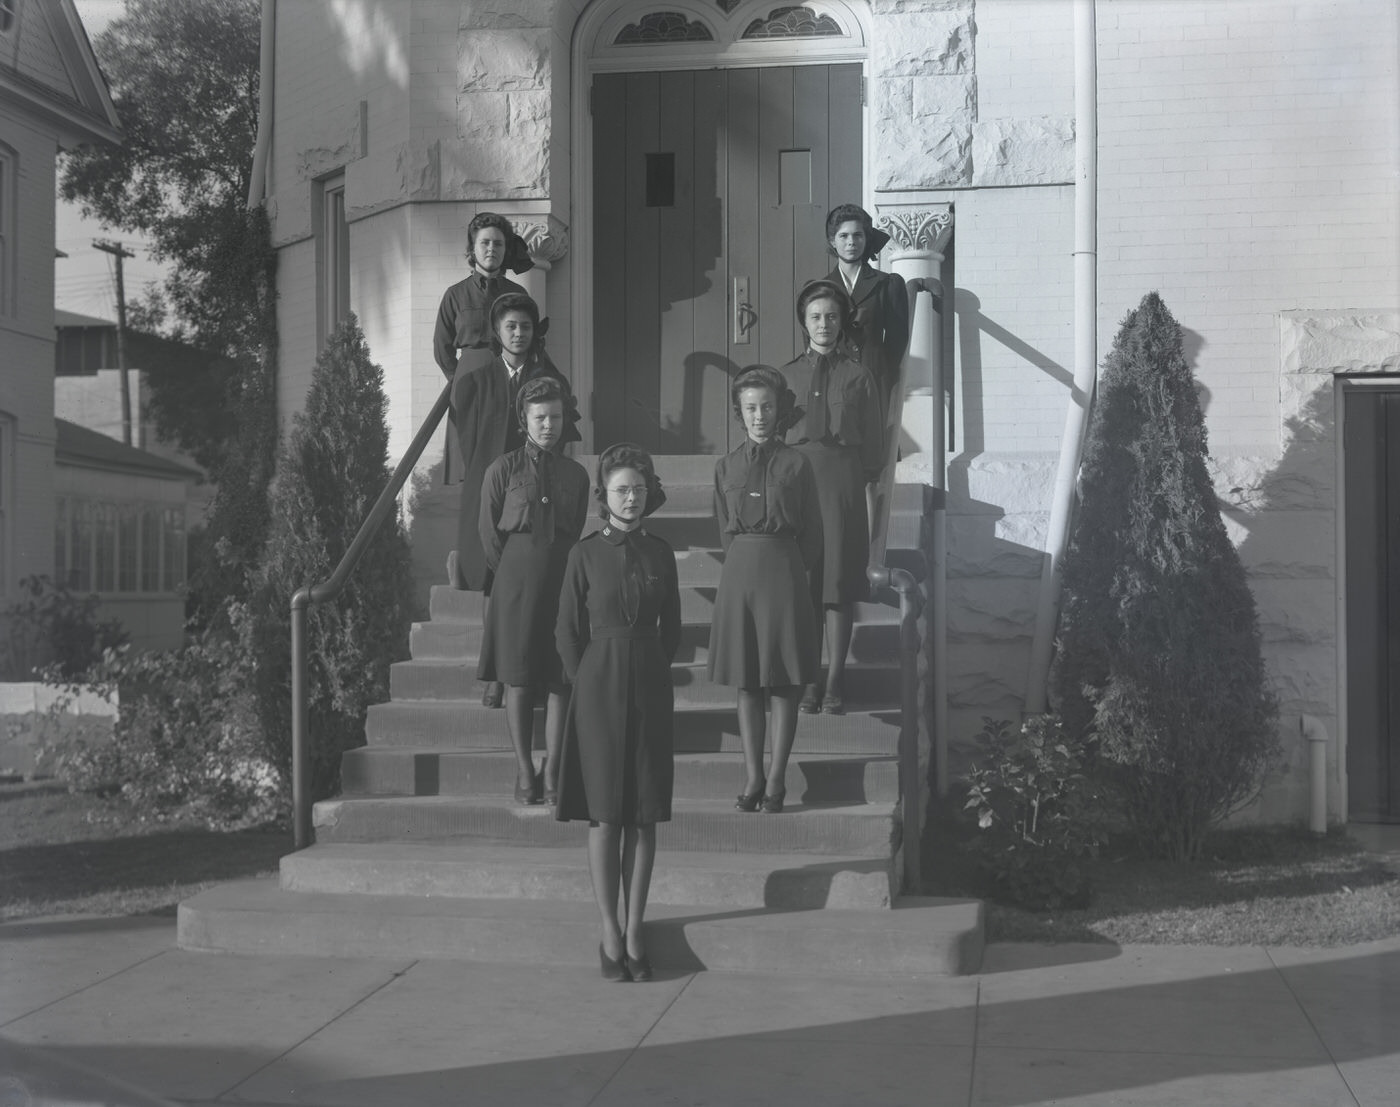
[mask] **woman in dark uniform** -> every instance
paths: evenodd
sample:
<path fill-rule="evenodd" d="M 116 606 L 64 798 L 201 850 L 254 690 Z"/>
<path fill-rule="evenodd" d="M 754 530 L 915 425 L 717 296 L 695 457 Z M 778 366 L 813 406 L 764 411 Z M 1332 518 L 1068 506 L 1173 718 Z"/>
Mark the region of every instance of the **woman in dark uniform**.
<path fill-rule="evenodd" d="M 564 721 L 565 681 L 553 638 L 560 588 L 568 551 L 578 539 L 585 522 L 588 478 L 582 465 L 557 453 L 565 423 L 565 400 L 559 381 L 543 376 L 523 385 L 516 406 L 527 437 L 525 445 L 501 456 L 488 467 L 483 481 L 479 519 L 481 543 L 494 580 L 485 623 L 478 678 L 505 683 L 507 723 L 519 766 L 514 798 L 522 804 L 538 804 L 542 798 L 553 801 L 557 788 L 559 743 Z M 542 780 L 535 772 L 531 752 L 536 688 L 546 688 L 546 758 Z"/>
<path fill-rule="evenodd" d="M 874 269 L 869 263 L 889 241 L 889 235 L 875 228 L 869 214 L 860 206 L 847 203 L 834 208 L 826 218 L 826 235 L 829 247 L 838 262 L 826 279 L 845 290 L 854 307 L 854 322 L 847 335 L 860 352 L 859 361 L 871 373 L 880 389 L 884 408 L 888 410 L 890 396 L 909 342 L 910 309 L 907 285 L 900 275 Z"/>
<path fill-rule="evenodd" d="M 499 295 L 489 308 L 490 346 L 484 351 L 464 350 L 458 360 L 450 395 L 460 463 L 463 470 L 457 544 L 448 561 L 450 582 L 460 589 L 490 593 L 491 574 L 478 533 L 482 479 L 488 466 L 499 456 L 524 444 L 524 432 L 515 416 L 515 401 L 525 382 L 547 376 L 558 380 L 564 389 L 565 423 L 562 442 L 579 441 L 577 404 L 563 375 L 543 354 L 543 339 L 549 320 L 541 320 L 537 303 L 520 290 Z M 483 702 L 499 708 L 502 696 L 500 684 L 488 684 Z M 483 241 L 493 228 L 488 226 Z"/>
<path fill-rule="evenodd" d="M 630 442 L 610 446 L 599 459 L 595 493 L 605 525 L 571 550 L 559 602 L 555 641 L 573 690 L 563 747 L 563 765 L 556 819 L 590 820 L 587 857 L 602 924 L 599 958 L 605 979 L 649 981 L 651 972 L 641 934 L 655 852 L 655 823 L 670 820 L 673 782 L 671 665 L 680 640 L 680 604 L 675 556 L 666 541 L 642 529 L 641 521 L 665 500 L 649 454 Z M 618 918 L 619 885 L 625 901 L 625 923 Z"/>
<path fill-rule="evenodd" d="M 793 395 L 781 373 L 764 365 L 744 369 L 731 387 L 732 407 L 747 431 L 746 442 L 716 463 L 714 504 L 725 558 L 713 614 L 708 667 L 711 680 L 738 688 L 738 717 L 746 770 L 746 786 L 735 802 L 738 810 L 777 813 L 784 809 L 786 767 L 795 734 L 798 698 L 803 686 L 816 678 L 819 642 L 811 582 L 820 578 L 823 524 L 812 467 L 802 453 L 784 444 L 780 433 L 794 416 Z M 763 767 L 767 698 L 772 704 L 772 756 L 766 778 Z"/>
<path fill-rule="evenodd" d="M 800 706 L 805 713 L 844 714 L 843 677 L 852 631 L 854 604 L 868 597 L 867 573 L 870 537 L 865 485 L 878 479 L 883 464 L 882 407 L 878 386 L 868 371 L 857 362 L 842 338 L 852 319 L 851 303 L 841 287 L 830 281 L 812 281 L 803 288 L 797 300 L 797 315 L 808 341 L 808 349 L 782 369 L 805 413 L 788 435 L 810 463 L 816 479 L 824 535 L 820 605 L 824 612 L 828 657 L 825 694 L 818 705 L 817 685 L 809 684 Z"/>

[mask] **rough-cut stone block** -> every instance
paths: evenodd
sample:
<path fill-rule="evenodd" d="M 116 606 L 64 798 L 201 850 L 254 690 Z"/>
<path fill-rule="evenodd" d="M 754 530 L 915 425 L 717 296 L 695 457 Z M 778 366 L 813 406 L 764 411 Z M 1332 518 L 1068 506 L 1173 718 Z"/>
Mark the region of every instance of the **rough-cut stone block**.
<path fill-rule="evenodd" d="M 446 200 L 511 197 L 542 197 L 547 195 L 549 156 L 548 93 L 460 93 L 459 133 L 462 141 L 450 149 L 443 149 L 441 160 L 441 197 Z"/>
<path fill-rule="evenodd" d="M 967 579 L 949 579 L 947 587 L 949 633 L 957 635 L 960 641 L 979 639 L 990 644 L 999 641 L 1020 643 L 1033 633 L 1038 595 L 1038 581 L 1025 580 Z"/>
<path fill-rule="evenodd" d="M 1268 643 L 1288 643 L 1335 647 L 1336 583 L 1330 579 L 1314 580 L 1256 580 L 1249 582 L 1255 598 L 1262 638 Z"/>
<path fill-rule="evenodd" d="M 950 637 L 948 672 L 949 704 L 963 709 L 980 708 L 1006 708 L 1011 705 L 1019 705 L 1023 701 L 1029 656 L 1029 637 L 1020 642 L 981 644 Z"/>
<path fill-rule="evenodd" d="M 1050 511 L 1057 464 L 1056 454 L 1000 454 L 981 454 L 971 459 L 955 458 L 950 465 L 949 484 L 954 493 L 949 500 L 949 514 L 989 513 L 1003 515 L 1027 515 Z"/>
<path fill-rule="evenodd" d="M 1245 534 L 1243 541 L 1238 544 L 1239 554 L 1252 582 L 1270 579 L 1333 579 L 1335 563 L 1335 513 L 1327 510 L 1307 511 L 1268 510 L 1244 515 L 1239 521 Z"/>
<path fill-rule="evenodd" d="M 272 229 L 272 244 L 279 249 L 307 238 L 312 234 L 310 190 L 304 183 L 299 182 L 279 191 L 270 198 L 268 206 Z"/>
<path fill-rule="evenodd" d="M 475 0 L 474 3 L 462 4 L 459 25 L 460 30 L 497 29 L 546 28 L 552 25 L 556 8 L 560 6 L 558 0 Z"/>
<path fill-rule="evenodd" d="M 1281 712 L 1287 714 L 1329 715 L 1335 712 L 1336 698 L 1336 651 L 1334 645 L 1316 645 L 1281 643 L 1269 643 L 1265 645 L 1264 656 L 1269 681 L 1278 698 Z"/>
<path fill-rule="evenodd" d="M 1400 371 L 1400 313 L 1384 312 L 1364 314 L 1345 311 L 1328 312 L 1299 311 L 1282 313 L 1280 322 L 1281 350 L 1285 374 L 1301 373 L 1330 375 L 1336 373 L 1371 373 Z"/>
<path fill-rule="evenodd" d="M 877 21 L 872 46 L 871 62 L 873 71 L 887 77 L 969 73 L 973 68 L 974 29 L 971 13 L 958 7 L 904 12 Z"/>
<path fill-rule="evenodd" d="M 513 29 L 509 30 L 476 30 L 460 34 L 458 40 L 457 86 L 460 91 L 511 91 L 548 88 L 550 73 L 550 32 L 545 29 Z"/>
<path fill-rule="evenodd" d="M 406 143 L 394 146 L 353 163 L 346 171 L 346 214 L 349 219 L 354 220 L 385 206 L 405 200 L 435 200 L 439 197 L 440 177 L 440 143 L 434 142 L 424 146 Z"/>
<path fill-rule="evenodd" d="M 298 150 L 293 166 L 297 181 L 311 181 L 343 168 L 348 162 L 360 156 L 363 148 L 359 107 L 356 103 L 353 107 L 344 107 L 319 119 L 314 142 L 309 142 Z"/>
<path fill-rule="evenodd" d="M 946 529 L 947 543 L 947 570 L 949 578 L 989 578 L 1002 581 L 1012 577 L 1039 581 L 1044 555 L 1039 545 L 1022 543 L 1004 538 L 1001 528 L 1006 521 L 987 515 L 949 516 Z"/>
<path fill-rule="evenodd" d="M 1072 182 L 1074 173 L 1075 137 L 1073 119 L 1045 117 L 1030 119 L 999 119 L 974 123 L 972 131 L 972 184 L 979 187 L 1057 184 Z"/>
<path fill-rule="evenodd" d="M 913 80 L 909 78 L 875 79 L 875 103 L 876 188 L 885 191 L 946 186 L 966 183 L 970 176 L 971 120 L 950 123 L 946 115 L 917 116 L 914 111 Z"/>
<path fill-rule="evenodd" d="M 976 89 L 975 76 L 916 76 L 909 79 L 910 101 L 913 118 L 931 125 L 965 124 L 973 125 L 976 111 Z"/>

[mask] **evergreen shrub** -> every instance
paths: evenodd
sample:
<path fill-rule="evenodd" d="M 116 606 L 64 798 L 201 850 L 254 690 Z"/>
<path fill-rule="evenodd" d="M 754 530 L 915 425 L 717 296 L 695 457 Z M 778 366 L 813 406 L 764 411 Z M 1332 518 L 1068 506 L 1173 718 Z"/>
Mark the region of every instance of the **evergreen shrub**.
<path fill-rule="evenodd" d="M 972 766 L 964 778 L 966 796 L 963 811 L 976 821 L 977 830 L 967 843 L 968 852 L 994 898 L 1038 911 L 1086 906 L 1092 897 L 1091 866 L 1108 834 L 1109 818 L 1105 798 L 1092 773 L 1093 739 L 1070 740 L 1053 716 L 1032 716 L 1015 732 L 1008 721 L 984 718 Z"/>
<path fill-rule="evenodd" d="M 1064 565 L 1060 643 L 1053 678 L 1059 712 L 1071 739 L 1092 733 L 1121 790 L 1128 826 L 1148 855 L 1194 859 L 1208 830 L 1254 797 L 1277 754 L 1276 701 L 1267 685 L 1255 606 L 1238 553 L 1228 538 L 1208 473 L 1205 421 L 1182 345 L 1181 329 L 1155 291 L 1125 318 L 1104 366 L 1080 475 L 1079 504 Z"/>
<path fill-rule="evenodd" d="M 100 600 L 96 594 L 81 595 L 43 575 L 25 577 L 20 583 L 21 596 L 4 610 L 4 636 L 0 643 L 0 680 L 26 681 L 36 679 L 36 670 L 45 669 L 64 679 L 75 678 L 101 659 L 105 651 L 123 645 L 128 636 L 119 621 L 98 619 Z"/>
<path fill-rule="evenodd" d="M 282 451 L 271 501 L 271 519 L 267 543 L 253 578 L 249 628 L 257 703 L 268 759 L 291 781 L 290 602 L 295 591 L 329 577 L 390 477 L 382 370 L 373 363 L 354 315 L 337 329 L 316 362 L 304 412 L 294 415 L 292 431 Z M 367 706 L 388 699 L 390 662 L 406 657 L 413 604 L 409 547 L 401 520 L 395 515 L 376 534 L 338 599 L 311 607 L 308 616 L 308 690 L 312 795 L 323 799 L 338 788 L 341 753 L 362 744 Z"/>

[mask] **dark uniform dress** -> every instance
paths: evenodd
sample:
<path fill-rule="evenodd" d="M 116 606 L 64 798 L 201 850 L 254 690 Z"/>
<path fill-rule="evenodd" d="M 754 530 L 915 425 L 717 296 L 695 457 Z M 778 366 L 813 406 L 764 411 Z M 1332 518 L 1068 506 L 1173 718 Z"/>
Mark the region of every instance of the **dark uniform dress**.
<path fill-rule="evenodd" d="M 838 265 L 825 279 L 842 288 L 848 288 L 855 309 L 855 326 L 847 337 L 860 349 L 860 363 L 871 373 L 880 389 L 886 411 L 889 407 L 889 397 L 898 378 L 899 369 L 909 342 L 909 305 L 906 282 L 900 275 L 877 270 L 864 262 L 853 287 L 847 287 Z"/>
<path fill-rule="evenodd" d="M 810 350 L 781 368 L 805 415 L 786 435 L 810 462 L 818 490 L 824 538 L 820 604 L 843 605 L 864 600 L 868 595 L 867 573 L 870 538 L 865 492 L 866 483 L 877 480 L 884 464 L 882 406 L 877 385 L 869 372 L 840 350 L 831 356 L 817 355 Z"/>
<path fill-rule="evenodd" d="M 673 782 L 673 698 L 671 667 L 680 638 L 680 603 L 675 556 L 667 542 L 641 529 L 628 532 L 605 526 L 572 547 L 560 596 L 556 635 L 557 649 L 573 689 L 565 728 L 556 819 L 638 826 L 671 820 Z"/>
<path fill-rule="evenodd" d="M 479 679 L 519 686 L 563 686 L 563 672 L 553 639 L 561 584 L 568 553 L 582 532 L 587 510 L 589 478 L 581 464 L 528 443 L 498 458 L 488 469 L 483 482 L 480 515 L 480 538 L 489 568 L 496 574 L 487 611 L 478 674 Z"/>
<path fill-rule="evenodd" d="M 778 441 L 761 444 L 749 440 L 717 462 L 715 474 L 715 511 L 725 558 L 714 608 L 709 647 L 708 673 L 715 683 L 747 689 L 807 684 L 816 680 L 820 636 L 808 574 L 819 576 L 823 550 L 823 522 L 813 470 L 801 452 Z"/>
<path fill-rule="evenodd" d="M 451 402 L 457 437 L 459 463 L 463 472 L 457 546 L 456 578 L 451 582 L 459 589 L 490 592 L 492 567 L 487 564 L 485 549 L 479 536 L 479 522 L 484 476 L 490 464 L 505 453 L 523 445 L 526 439 L 516 414 L 516 397 L 526 381 L 549 375 L 560 382 L 565 392 L 566 425 L 560 440 L 564 443 L 578 441 L 577 412 L 568 382 L 553 365 L 531 356 L 513 379 L 501 355 L 488 355 L 474 369 L 459 371 L 452 381 Z M 461 364 L 466 366 L 468 353 L 464 351 Z"/>

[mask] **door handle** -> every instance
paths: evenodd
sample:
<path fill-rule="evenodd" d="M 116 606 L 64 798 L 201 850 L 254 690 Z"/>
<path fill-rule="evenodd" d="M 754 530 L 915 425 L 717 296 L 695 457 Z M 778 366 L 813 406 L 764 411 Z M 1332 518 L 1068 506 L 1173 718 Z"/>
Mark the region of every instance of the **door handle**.
<path fill-rule="evenodd" d="M 749 277 L 734 277 L 733 284 L 733 300 L 734 308 L 732 341 L 736 344 L 750 344 L 749 333 L 758 321 L 757 313 L 749 300 Z"/>

